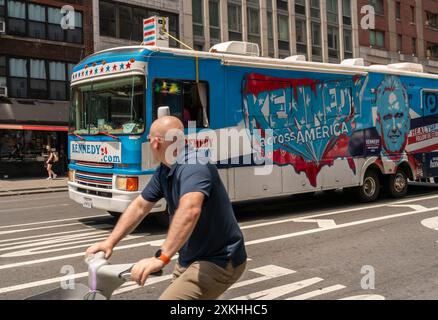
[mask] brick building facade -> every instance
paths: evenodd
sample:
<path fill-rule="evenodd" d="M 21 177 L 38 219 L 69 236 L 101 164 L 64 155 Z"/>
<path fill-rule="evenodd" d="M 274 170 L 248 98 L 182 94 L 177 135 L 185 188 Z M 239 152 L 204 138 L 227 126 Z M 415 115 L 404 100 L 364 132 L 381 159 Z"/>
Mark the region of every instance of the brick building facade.
<path fill-rule="evenodd" d="M 384 64 L 400 62 L 411 62 L 420 63 L 424 65 L 426 71 L 434 73 L 438 73 L 438 1 L 430 0 L 357 0 L 359 24 L 366 14 L 360 12 L 365 5 L 372 5 L 375 9 L 375 29 L 371 30 L 360 30 L 359 35 L 360 52 L 359 56 L 364 58 L 368 64 Z"/>
<path fill-rule="evenodd" d="M 44 163 L 45 147 L 49 145 L 60 153 L 62 159 L 58 164 L 58 173 L 65 168 L 64 156 L 67 152 L 67 138 L 69 107 L 69 80 L 72 67 L 86 56 L 93 52 L 92 1 L 82 0 L 42 0 L 28 1 L 0 0 L 0 24 L 5 26 L 5 32 L 0 33 L 0 178 L 7 177 L 45 175 Z M 66 11 L 62 11 L 63 6 Z"/>

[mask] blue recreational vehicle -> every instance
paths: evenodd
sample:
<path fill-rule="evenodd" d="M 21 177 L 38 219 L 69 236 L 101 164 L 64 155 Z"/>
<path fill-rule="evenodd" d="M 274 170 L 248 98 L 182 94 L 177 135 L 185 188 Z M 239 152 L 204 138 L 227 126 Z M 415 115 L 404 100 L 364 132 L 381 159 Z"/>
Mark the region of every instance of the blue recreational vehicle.
<path fill-rule="evenodd" d="M 73 200 L 86 206 L 103 209 L 115 214 L 122 212 L 148 182 L 157 166 L 149 150 L 147 138 L 151 124 L 157 117 L 161 107 L 167 107 L 171 114 L 181 119 L 187 127 L 187 143 L 211 151 L 211 160 L 216 162 L 232 202 L 323 190 L 353 188 L 361 201 L 377 200 L 384 187 L 393 198 L 406 195 L 409 180 L 418 180 L 438 176 L 438 75 L 425 73 L 421 65 L 409 63 L 365 66 L 362 59 L 349 59 L 337 64 L 307 62 L 300 56 L 277 59 L 257 57 L 258 48 L 251 44 L 239 42 L 217 44 L 208 52 L 204 52 L 149 46 L 122 47 L 101 51 L 86 58 L 74 68 L 71 81 L 72 98 L 69 135 L 69 194 Z M 153 211 L 162 212 L 166 210 L 166 203 L 158 202 Z"/>

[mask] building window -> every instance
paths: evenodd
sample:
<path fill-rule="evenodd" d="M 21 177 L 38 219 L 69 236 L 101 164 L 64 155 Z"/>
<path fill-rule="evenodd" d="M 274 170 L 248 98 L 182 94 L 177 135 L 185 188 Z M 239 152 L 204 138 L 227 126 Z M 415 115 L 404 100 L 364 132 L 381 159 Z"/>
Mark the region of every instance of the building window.
<path fill-rule="evenodd" d="M 295 13 L 297 14 L 306 15 L 305 4 L 305 0 L 295 0 Z"/>
<path fill-rule="evenodd" d="M 133 37 L 133 21 L 132 8 L 127 6 L 120 6 L 119 9 L 119 27 L 120 25 L 119 32 L 120 32 L 119 37 L 125 39 L 130 39 L 130 41 Z"/>
<path fill-rule="evenodd" d="M 0 56 L 0 86 L 6 86 L 6 57 L 4 56 Z"/>
<path fill-rule="evenodd" d="M 431 43 L 427 43 L 426 57 L 430 59 L 438 59 L 438 44 Z"/>
<path fill-rule="evenodd" d="M 99 5 L 99 9 L 100 31 L 100 35 L 105 36 L 112 37 L 116 37 L 116 15 L 115 13 L 116 7 L 112 4 L 105 2 L 101 1 Z"/>
<path fill-rule="evenodd" d="M 241 17 L 241 5 L 231 4 L 229 2 L 228 7 L 228 22 L 229 36 L 229 40 L 242 40 L 242 36 L 241 34 L 242 30 Z"/>
<path fill-rule="evenodd" d="M 344 58 L 348 59 L 353 57 L 353 53 L 352 36 L 352 30 L 348 29 L 344 29 Z"/>
<path fill-rule="evenodd" d="M 369 0 L 369 5 L 373 6 L 375 10 L 375 13 L 380 15 L 384 15 L 384 5 L 383 0 Z"/>
<path fill-rule="evenodd" d="M 46 10 L 44 6 L 33 4 L 29 4 L 28 9 L 29 20 L 28 24 L 29 28 L 29 36 L 35 38 L 46 39 L 46 23 L 45 25 L 46 17 Z"/>
<path fill-rule="evenodd" d="M 337 27 L 328 26 L 327 28 L 328 44 L 329 57 L 339 59 L 339 31 Z"/>
<path fill-rule="evenodd" d="M 26 8 L 24 2 L 16 1 L 12 1 L 8 0 L 8 33 L 14 35 L 26 36 Z"/>
<path fill-rule="evenodd" d="M 260 38 L 260 21 L 259 12 L 260 12 L 258 8 L 248 7 L 247 12 L 248 10 L 248 41 L 254 43 L 261 45 Z"/>
<path fill-rule="evenodd" d="M 276 1 L 277 3 L 277 9 L 284 10 L 284 11 L 288 11 L 288 0 L 278 0 Z"/>
<path fill-rule="evenodd" d="M 44 99 L 57 100 L 69 100 L 69 80 L 71 76 L 74 64 L 70 63 L 33 59 L 9 58 L 9 71 L 8 80 L 9 96 L 17 98 Z M 6 78 L 6 69 L 4 73 Z M 1 69 L 0 71 L 0 79 L 1 77 Z"/>
<path fill-rule="evenodd" d="M 397 36 L 397 52 L 401 53 L 402 51 L 402 36 L 403 35 L 399 34 Z"/>
<path fill-rule="evenodd" d="M 274 50 L 273 31 L 273 19 L 272 14 L 274 14 L 270 11 L 268 11 L 267 14 L 267 19 L 268 37 L 268 54 L 270 57 L 274 57 Z"/>
<path fill-rule="evenodd" d="M 327 0 L 327 21 L 330 23 L 337 23 L 338 21 L 338 4 L 337 0 Z"/>
<path fill-rule="evenodd" d="M 210 33 L 210 38 L 216 40 L 220 41 L 220 27 L 219 8 L 219 4 L 218 0 L 209 0 L 209 13 Z"/>
<path fill-rule="evenodd" d="M 49 98 L 55 100 L 67 100 L 66 87 L 67 89 L 66 74 L 66 67 L 65 63 L 59 62 L 49 62 L 49 72 L 50 84 Z"/>
<path fill-rule="evenodd" d="M 4 17 L 5 15 L 5 0 L 0 0 L 0 17 Z"/>
<path fill-rule="evenodd" d="M 401 3 L 398 1 L 395 2 L 395 7 L 396 19 L 400 20 L 401 18 Z"/>
<path fill-rule="evenodd" d="M 385 33 L 381 31 L 370 30 L 370 45 L 373 46 L 383 48 L 385 47 Z"/>
<path fill-rule="evenodd" d="M 53 8 L 49 8 L 48 11 L 48 38 L 49 40 L 58 41 L 64 41 L 64 31 L 61 26 L 60 23 L 62 16 L 59 9 Z"/>
<path fill-rule="evenodd" d="M 307 54 L 307 37 L 306 24 L 306 20 L 296 18 L 296 33 L 297 49 L 297 53 L 303 54 Z"/>
<path fill-rule="evenodd" d="M 317 60 L 321 60 L 316 57 L 322 57 L 321 46 L 321 24 L 316 22 L 312 22 L 311 24 L 312 32 L 312 60 L 316 61 Z"/>
<path fill-rule="evenodd" d="M 47 83 L 46 78 L 47 80 L 45 61 L 43 60 L 30 59 L 30 98 L 41 99 L 47 99 Z"/>
<path fill-rule="evenodd" d="M 289 22 L 288 16 L 282 15 L 279 14 L 277 19 L 278 29 L 278 45 L 280 50 L 290 51 L 289 50 L 289 29 L 288 20 Z"/>
<path fill-rule="evenodd" d="M 426 25 L 432 28 L 437 28 L 437 14 L 427 11 L 426 12 L 427 19 L 426 21 Z"/>
<path fill-rule="evenodd" d="M 248 28 L 249 34 L 253 35 L 257 35 L 256 36 L 260 34 L 259 12 L 259 10 L 252 8 L 248 8 Z"/>
<path fill-rule="evenodd" d="M 132 11 L 133 16 L 132 33 L 132 40 L 140 42 L 143 40 L 143 34 L 142 32 L 138 32 L 138 30 L 143 30 L 143 20 L 146 16 L 147 18 L 147 13 L 146 9 L 142 8 L 133 8 Z M 169 23 L 172 21 L 170 18 Z M 114 31 L 112 32 L 115 32 L 115 28 Z"/>
<path fill-rule="evenodd" d="M 320 19 L 320 0 L 311 0 L 311 17 L 313 18 Z"/>
<path fill-rule="evenodd" d="M 351 0 L 343 0 L 342 3 L 343 20 L 343 24 L 346 25 L 351 26 Z"/>
<path fill-rule="evenodd" d="M 411 23 L 415 23 L 416 21 L 416 13 L 415 6 L 410 6 L 411 12 Z"/>
<path fill-rule="evenodd" d="M 167 17 L 169 20 L 168 30 L 171 35 L 178 37 L 178 15 L 172 13 L 164 12 L 146 8 L 105 1 L 100 1 L 99 4 L 100 35 L 104 36 L 124 39 L 132 41 L 137 41 L 141 42 L 143 39 L 143 19 L 155 16 Z M 169 47 L 178 47 L 178 44 L 173 39 L 169 39 Z"/>
<path fill-rule="evenodd" d="M 77 11 L 75 11 L 75 16 L 74 23 L 75 21 L 74 28 L 75 29 L 67 29 L 66 32 L 66 41 L 72 43 L 83 43 L 83 30 L 82 13 Z"/>
<path fill-rule="evenodd" d="M 24 59 L 9 58 L 9 76 L 10 74 L 9 83 L 9 88 L 8 92 L 11 97 L 23 98 L 27 98 L 27 74 L 28 76 L 27 69 L 27 61 Z"/>
<path fill-rule="evenodd" d="M 204 35 L 203 24 L 203 7 L 202 0 L 192 0 L 193 23 L 193 35 L 202 37 Z"/>
<path fill-rule="evenodd" d="M 412 38 L 412 54 L 415 55 L 417 54 L 417 40 L 416 38 Z"/>

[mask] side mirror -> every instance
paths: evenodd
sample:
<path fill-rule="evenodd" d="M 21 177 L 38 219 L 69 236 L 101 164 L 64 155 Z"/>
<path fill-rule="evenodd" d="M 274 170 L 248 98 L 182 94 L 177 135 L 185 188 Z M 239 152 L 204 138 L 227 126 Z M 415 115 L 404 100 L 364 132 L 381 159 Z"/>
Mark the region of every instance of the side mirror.
<path fill-rule="evenodd" d="M 158 108 L 157 113 L 157 118 L 160 118 L 164 116 L 170 116 L 170 108 L 167 106 L 162 106 Z"/>

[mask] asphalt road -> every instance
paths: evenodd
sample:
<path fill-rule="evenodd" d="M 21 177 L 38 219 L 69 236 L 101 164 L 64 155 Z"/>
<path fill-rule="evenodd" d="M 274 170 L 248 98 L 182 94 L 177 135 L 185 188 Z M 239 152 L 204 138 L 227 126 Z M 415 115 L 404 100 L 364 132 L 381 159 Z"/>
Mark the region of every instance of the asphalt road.
<path fill-rule="evenodd" d="M 438 186 L 410 185 L 409 196 L 398 200 L 383 197 L 373 204 L 357 204 L 348 194 L 340 192 L 316 195 L 303 195 L 236 205 L 235 209 L 237 218 L 244 233 L 249 259 L 247 269 L 241 279 L 220 298 L 227 299 L 438 299 Z M 84 208 L 70 200 L 65 192 L 0 198 L 0 299 L 22 299 L 58 287 L 73 270 L 76 283 L 87 283 L 87 267 L 83 259 L 83 252 L 89 245 L 106 237 L 117 221 L 103 211 Z M 143 222 L 134 233 L 121 242 L 111 258 L 111 263 L 124 263 L 133 262 L 152 255 L 165 237 L 166 230 L 150 218 Z M 168 284 L 174 261 L 166 268 L 163 276 L 149 279 L 145 287 L 141 288 L 129 282 L 115 292 L 113 299 L 156 299 Z"/>

